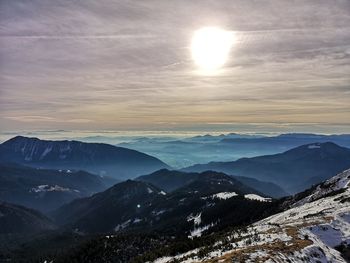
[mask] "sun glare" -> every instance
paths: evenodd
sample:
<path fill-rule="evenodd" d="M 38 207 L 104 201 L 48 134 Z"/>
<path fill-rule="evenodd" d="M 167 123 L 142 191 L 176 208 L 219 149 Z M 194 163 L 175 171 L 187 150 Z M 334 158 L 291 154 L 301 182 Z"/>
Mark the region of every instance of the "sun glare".
<path fill-rule="evenodd" d="M 198 30 L 193 35 L 191 47 L 192 57 L 195 63 L 200 69 L 205 71 L 210 72 L 214 71 L 220 68 L 224 65 L 228 58 L 231 47 L 233 43 L 234 37 L 233 32 L 214 27 L 206 27 Z"/>

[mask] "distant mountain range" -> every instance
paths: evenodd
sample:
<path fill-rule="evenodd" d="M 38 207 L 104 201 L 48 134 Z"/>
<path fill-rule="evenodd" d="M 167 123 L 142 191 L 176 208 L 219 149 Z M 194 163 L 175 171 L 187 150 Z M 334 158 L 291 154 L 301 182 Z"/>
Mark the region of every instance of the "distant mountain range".
<path fill-rule="evenodd" d="M 210 170 L 221 172 L 232 175 L 251 177 L 256 179 L 275 183 L 279 185 L 289 193 L 295 193 L 303 190 L 314 184 L 318 183 L 347 168 L 350 167 L 350 149 L 339 146 L 333 143 L 328 142 L 326 143 L 314 143 L 300 146 L 279 154 L 255 157 L 251 158 L 243 158 L 236 161 L 228 162 L 213 162 L 206 164 L 200 164 L 188 167 L 182 170 L 188 172 L 200 172 Z"/>
<path fill-rule="evenodd" d="M 139 181 L 128 181 L 117 184 L 105 191 L 84 199 L 79 199 L 61 207 L 52 214 L 57 223 L 78 231 L 91 233 L 98 232 L 121 232 L 136 231 L 140 233 L 145 231 L 150 233 L 154 231 L 172 235 L 200 235 L 202 231 L 212 228 L 219 229 L 229 225 L 240 224 L 253 221 L 270 212 L 275 208 L 275 204 L 270 198 L 265 198 L 262 194 L 231 177 L 221 173 L 211 172 L 204 172 L 188 184 L 172 192 L 168 193 L 148 183 Z M 196 221 L 196 217 L 201 218 Z M 193 218 L 188 215 L 192 214 Z"/>
<path fill-rule="evenodd" d="M 10 162 L 35 167 L 51 169 L 66 169 L 85 170 L 89 172 L 101 175 L 107 175 L 119 179 L 131 178 L 139 175 L 146 174 L 164 168 L 170 167 L 156 158 L 137 151 L 105 144 L 97 143 L 85 143 L 77 141 L 55 141 L 41 140 L 36 138 L 32 138 L 17 136 L 5 142 L 0 145 L 0 162 Z"/>
<path fill-rule="evenodd" d="M 75 199 L 85 197 L 104 190 L 118 181 L 107 177 L 102 177 L 82 171 L 62 170 L 53 170 L 34 168 L 24 166 L 15 164 L 0 164 L 0 200 L 18 204 L 37 209 L 44 212 L 55 209 L 62 205 Z"/>
<path fill-rule="evenodd" d="M 305 144 L 331 142 L 343 147 L 350 147 L 350 134 L 336 135 L 324 135 L 301 133 L 282 134 L 277 136 L 268 136 L 230 133 L 230 134 L 197 136 L 180 140 L 175 138 L 167 140 L 155 138 L 141 138 L 132 140 L 119 144 L 120 146 L 144 152 L 163 160 L 175 168 L 178 169 L 199 163 L 205 163 L 213 161 L 231 161 L 239 159 L 243 157 L 252 157 L 280 153 Z"/>
<path fill-rule="evenodd" d="M 200 179 L 202 175 L 201 173 L 197 173 L 195 172 L 189 173 L 173 170 L 162 169 L 151 174 L 138 177 L 136 180 L 138 180 L 150 183 L 168 192 L 170 192 L 185 186 L 196 180 Z M 258 191 L 265 195 L 277 198 L 289 195 L 283 190 L 283 189 L 276 184 L 262 181 L 252 178 L 240 176 L 233 176 L 234 179 L 239 181 L 245 185 Z"/>
<path fill-rule="evenodd" d="M 335 135 L 337 134 L 329 135 L 318 134 L 306 133 L 285 133 L 287 134 L 282 134 L 275 136 L 241 136 L 235 135 L 237 136 L 228 135 L 221 139 L 221 141 L 234 143 L 239 141 L 244 142 L 248 140 L 254 143 L 270 143 L 268 144 L 276 143 L 280 143 L 284 142 L 286 144 L 306 144 L 314 142 L 333 142 L 342 145 L 346 146 L 350 146 L 350 134 L 343 134 Z"/>

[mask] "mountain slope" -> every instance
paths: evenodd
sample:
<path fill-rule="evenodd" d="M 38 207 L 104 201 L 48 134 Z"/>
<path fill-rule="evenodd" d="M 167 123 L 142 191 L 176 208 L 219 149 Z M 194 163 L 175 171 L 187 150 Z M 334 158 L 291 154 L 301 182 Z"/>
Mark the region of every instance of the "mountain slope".
<path fill-rule="evenodd" d="M 206 164 L 195 165 L 182 170 L 192 172 L 198 172 L 208 170 L 212 170 L 242 176 L 252 177 L 261 180 L 272 182 L 282 186 L 288 192 L 295 193 L 303 190 L 314 184 L 318 183 L 347 168 L 350 166 L 350 149 L 339 146 L 333 143 L 312 143 L 295 148 L 280 154 L 262 156 L 251 158 L 243 158 L 233 162 L 214 162 Z"/>
<path fill-rule="evenodd" d="M 54 224 L 47 218 L 45 216 L 34 210 L 26 208 L 25 207 L 3 202 L 0 202 L 0 234 L 26 234 L 40 232 L 46 230 L 52 230 L 56 228 Z"/>
<path fill-rule="evenodd" d="M 66 224 L 85 232 L 105 232 L 112 231 L 120 226 L 121 230 L 126 225 L 125 222 L 133 223 L 131 221 L 127 221 L 132 217 L 136 219 L 137 215 L 147 210 L 152 200 L 163 195 L 161 191 L 153 186 L 142 182 L 127 180 L 127 181 L 117 184 L 103 192 L 94 195 L 90 197 L 76 200 L 62 207 L 53 213 L 53 216 L 59 224 Z"/>
<path fill-rule="evenodd" d="M 195 180 L 181 188 L 167 194 L 151 184 L 139 181 L 128 181 L 117 184 L 105 191 L 88 198 L 80 199 L 63 206 L 52 214 L 58 223 L 72 229 L 77 229 L 83 232 L 123 232 L 150 233 L 157 232 L 169 235 L 196 236 L 209 229 L 221 229 L 231 224 L 237 225 L 258 220 L 275 208 L 275 204 L 270 198 L 266 198 L 257 191 L 224 174 L 209 171 L 202 174 Z"/>
<path fill-rule="evenodd" d="M 210 247 L 200 248 L 172 257 L 166 257 L 160 258 L 154 262 L 189 262 L 205 262 L 209 263 L 220 262 L 226 263 L 235 261 L 244 262 L 349 262 L 350 242 L 350 169 L 342 173 L 298 196 L 296 201 L 292 199 L 286 201 L 291 208 L 250 225 L 245 232 L 234 231 L 228 232 L 225 237 Z"/>
<path fill-rule="evenodd" d="M 115 180 L 107 179 L 82 171 L 60 170 L 51 170 L 34 168 L 13 164 L 0 164 L 0 200 L 18 204 L 45 212 L 51 210 L 56 209 L 63 204 L 71 201 L 76 198 L 81 198 L 106 189 L 112 184 L 117 182 Z"/>
<path fill-rule="evenodd" d="M 166 191 L 166 192 L 170 192 L 185 186 L 198 179 L 206 173 L 188 173 L 179 171 L 163 169 L 150 174 L 139 177 L 135 179 L 138 180 L 150 183 Z M 236 180 L 237 180 L 245 185 L 258 191 L 266 195 L 273 197 L 278 197 L 285 196 L 288 194 L 281 188 L 275 184 L 261 181 L 251 178 L 239 176 L 231 176 Z"/>
<path fill-rule="evenodd" d="M 164 163 L 156 158 L 137 151 L 105 144 L 97 143 L 85 143 L 77 141 L 55 141 L 41 140 L 36 138 L 32 138 L 17 136 L 5 142 L 0 145 L 0 162 L 12 162 L 35 167 L 54 169 L 68 169 L 85 170 L 96 174 L 107 175 L 120 179 L 125 178 L 131 178 L 135 176 L 152 172 L 159 169 L 169 167 Z"/>

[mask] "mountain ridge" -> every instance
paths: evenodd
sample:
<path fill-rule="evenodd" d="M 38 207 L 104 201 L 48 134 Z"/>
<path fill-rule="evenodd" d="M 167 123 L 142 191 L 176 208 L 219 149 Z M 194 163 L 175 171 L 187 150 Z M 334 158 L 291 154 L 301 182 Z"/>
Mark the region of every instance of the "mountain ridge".
<path fill-rule="evenodd" d="M 188 167 L 181 170 L 187 172 L 199 172 L 205 170 L 211 170 L 223 172 L 229 174 L 241 176 L 252 177 L 259 180 L 263 180 L 275 183 L 281 186 L 290 193 L 294 193 L 299 192 L 315 184 L 327 179 L 333 175 L 345 169 L 350 166 L 350 149 L 329 142 L 327 143 L 315 143 L 303 145 L 278 154 L 261 156 L 249 158 L 242 158 L 236 161 L 228 162 L 211 162 L 207 164 L 200 164 Z M 305 181 L 300 181 L 301 177 Z"/>
<path fill-rule="evenodd" d="M 92 173 L 103 175 L 108 175 L 120 179 L 125 179 L 163 168 L 169 168 L 169 166 L 155 157 L 142 153 L 138 151 L 101 143 L 86 143 L 78 141 L 73 141 L 65 140 L 61 141 L 43 140 L 36 138 L 32 138 L 21 136 L 17 136 L 0 144 L 0 162 L 12 162 L 22 164 L 29 166 L 54 169 L 68 169 L 85 170 Z"/>
<path fill-rule="evenodd" d="M 168 192 L 170 192 L 182 187 L 194 181 L 200 177 L 205 171 L 201 173 L 193 172 L 184 172 L 177 170 L 172 170 L 162 169 L 153 173 L 146 175 L 141 176 L 134 179 L 143 181 L 148 182 Z M 231 176 L 231 177 L 252 188 L 266 195 L 277 198 L 278 197 L 286 196 L 288 195 L 282 188 L 275 184 L 268 182 L 260 181 L 256 179 L 240 176 Z"/>
<path fill-rule="evenodd" d="M 128 230 L 146 232 L 153 231 L 170 234 L 189 235 L 192 227 L 187 218 L 191 214 L 195 215 L 201 214 L 203 228 L 206 224 L 214 227 L 219 221 L 222 226 L 234 222 L 242 222 L 243 218 L 247 220 L 261 216 L 269 207 L 273 208 L 274 204 L 271 199 L 266 197 L 256 190 L 246 186 L 236 179 L 221 173 L 207 171 L 190 183 L 170 193 L 167 193 L 147 182 L 129 180 L 115 185 L 105 191 L 86 198 L 74 200 L 53 212 L 52 216 L 58 224 L 84 232 L 123 232 Z M 219 209 L 226 206 L 242 214 L 234 217 L 230 209 Z M 138 192 L 137 196 L 129 195 Z M 255 210 L 247 214 L 248 210 Z M 255 196 L 261 199 L 254 199 Z M 126 194 L 129 198 L 125 199 Z"/>

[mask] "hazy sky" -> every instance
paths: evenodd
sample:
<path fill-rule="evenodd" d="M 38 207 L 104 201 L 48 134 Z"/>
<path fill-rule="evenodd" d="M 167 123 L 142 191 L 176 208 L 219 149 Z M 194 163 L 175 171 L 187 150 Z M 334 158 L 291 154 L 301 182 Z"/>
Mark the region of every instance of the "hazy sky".
<path fill-rule="evenodd" d="M 164 130 L 168 129 L 187 130 L 214 129 L 306 131 L 325 132 L 350 132 L 350 0 L 312 0 L 272 0 L 210 1 L 168 0 L 119 1 L 59 0 L 0 0 L 0 121 L 2 130 L 63 129 Z M 199 73 L 191 58 L 190 42 L 194 31 L 205 26 L 216 26 L 235 32 L 236 40 L 232 48 L 228 62 L 217 74 L 206 76 Z"/>

